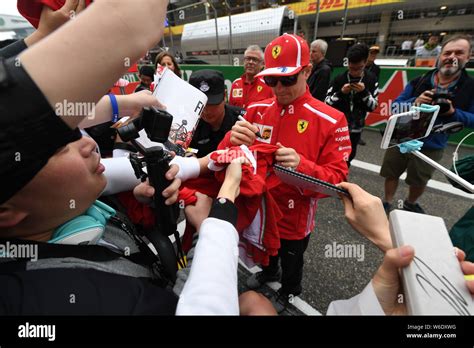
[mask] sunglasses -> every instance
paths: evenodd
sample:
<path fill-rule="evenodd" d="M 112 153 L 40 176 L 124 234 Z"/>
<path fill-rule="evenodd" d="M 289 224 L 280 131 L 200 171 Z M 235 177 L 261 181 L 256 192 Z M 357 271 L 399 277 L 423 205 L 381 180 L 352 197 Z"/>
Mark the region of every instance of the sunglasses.
<path fill-rule="evenodd" d="M 263 78 L 266 84 L 270 87 L 275 87 L 278 83 L 279 80 L 283 87 L 289 87 L 294 85 L 297 83 L 298 77 L 299 74 L 293 74 L 295 75 L 287 76 L 264 76 Z"/>

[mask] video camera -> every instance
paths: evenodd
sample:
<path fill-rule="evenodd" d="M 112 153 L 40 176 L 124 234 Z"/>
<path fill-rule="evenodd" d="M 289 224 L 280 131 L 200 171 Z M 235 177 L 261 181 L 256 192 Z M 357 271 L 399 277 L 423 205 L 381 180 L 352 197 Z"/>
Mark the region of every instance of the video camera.
<path fill-rule="evenodd" d="M 157 251 L 156 255 L 160 259 L 162 270 L 167 277 L 173 282 L 175 281 L 178 261 L 182 256 L 177 257 L 169 236 L 174 234 L 178 245 L 178 254 L 182 254 L 179 242 L 179 236 L 177 232 L 177 222 L 179 211 L 178 204 L 166 205 L 162 192 L 172 183 L 164 177 L 170 168 L 169 164 L 172 158 L 168 151 L 164 151 L 164 147 L 153 144 L 149 146 L 137 140 L 140 136 L 139 132 L 143 130 L 151 141 L 167 144 L 168 138 L 174 116 L 163 110 L 152 107 L 144 109 L 141 116 L 130 123 L 117 129 L 118 133 L 123 141 L 130 141 L 137 149 L 139 154 L 130 154 L 130 161 L 137 177 L 143 182 L 148 178 L 150 185 L 156 189 L 153 198 L 153 204 L 155 216 L 155 230 L 146 235 Z"/>

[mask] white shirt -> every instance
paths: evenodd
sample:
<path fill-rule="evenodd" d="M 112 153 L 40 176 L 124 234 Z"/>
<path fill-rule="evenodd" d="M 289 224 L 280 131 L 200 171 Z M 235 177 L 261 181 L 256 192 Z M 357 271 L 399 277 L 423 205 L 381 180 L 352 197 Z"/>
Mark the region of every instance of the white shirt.
<path fill-rule="evenodd" d="M 410 50 L 412 49 L 413 41 L 409 40 L 405 40 L 407 41 L 402 42 L 401 47 L 402 50 Z"/>

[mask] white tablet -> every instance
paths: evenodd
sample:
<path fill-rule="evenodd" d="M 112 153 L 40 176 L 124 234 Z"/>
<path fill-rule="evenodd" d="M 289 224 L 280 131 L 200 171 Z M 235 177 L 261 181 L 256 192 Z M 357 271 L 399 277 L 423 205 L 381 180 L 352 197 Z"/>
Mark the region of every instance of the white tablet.
<path fill-rule="evenodd" d="M 398 145 L 408 141 L 421 139 L 427 137 L 430 133 L 432 129 L 439 111 L 439 107 L 433 108 L 429 111 L 421 109 L 414 110 L 404 113 L 393 115 L 388 119 L 387 125 L 382 139 L 381 148 L 384 149 Z"/>

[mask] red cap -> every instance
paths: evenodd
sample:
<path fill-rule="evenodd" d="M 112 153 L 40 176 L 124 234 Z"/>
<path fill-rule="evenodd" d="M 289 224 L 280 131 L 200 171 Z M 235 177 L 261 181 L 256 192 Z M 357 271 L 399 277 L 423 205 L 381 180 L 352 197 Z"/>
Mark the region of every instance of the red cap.
<path fill-rule="evenodd" d="M 55 11 L 61 8 L 65 4 L 65 0 L 17 0 L 17 8 L 20 14 L 32 24 L 36 28 L 38 28 L 40 18 L 43 6 L 45 5 L 49 7 Z M 86 6 L 90 5 L 93 0 L 86 0 Z"/>
<path fill-rule="evenodd" d="M 267 68 L 255 76 L 265 76 L 269 75 L 280 76 L 286 76 L 293 75 L 301 71 L 301 69 L 310 63 L 310 52 L 307 42 L 302 38 L 296 35 L 285 34 L 275 39 L 270 43 L 267 46 L 265 50 L 265 67 Z"/>

